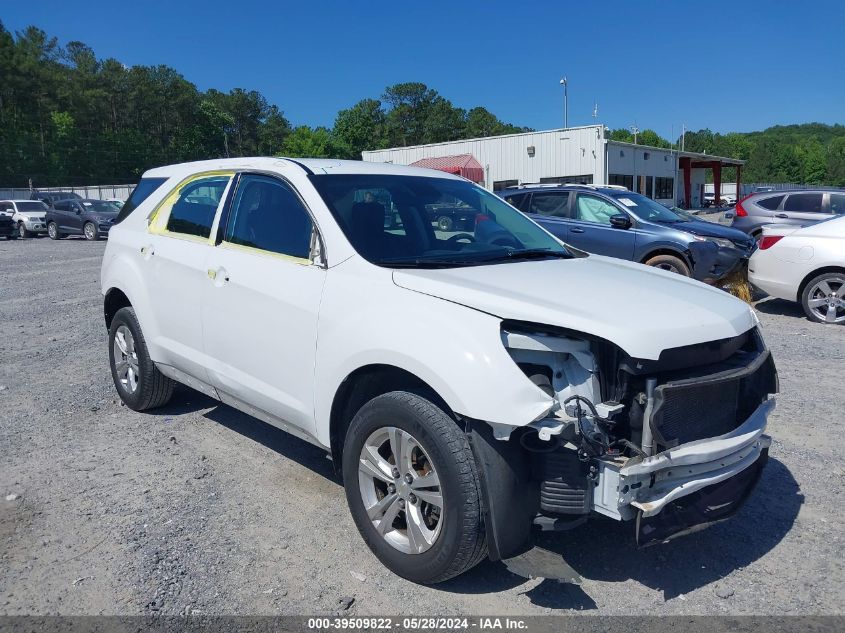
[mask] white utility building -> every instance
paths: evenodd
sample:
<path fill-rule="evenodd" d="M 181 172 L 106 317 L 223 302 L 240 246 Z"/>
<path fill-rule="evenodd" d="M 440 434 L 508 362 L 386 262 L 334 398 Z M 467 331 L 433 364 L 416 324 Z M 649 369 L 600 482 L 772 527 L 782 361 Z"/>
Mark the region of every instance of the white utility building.
<path fill-rule="evenodd" d="M 702 203 L 706 169 L 712 169 L 715 192 L 720 193 L 722 165 L 737 167 L 738 190 L 743 160 L 653 147 L 610 140 L 605 125 L 585 126 L 362 152 L 364 161 L 427 166 L 463 175 L 494 191 L 511 186 L 532 183 L 569 183 L 622 185 L 660 201 L 673 204 L 683 200 L 688 208 L 698 207 Z"/>

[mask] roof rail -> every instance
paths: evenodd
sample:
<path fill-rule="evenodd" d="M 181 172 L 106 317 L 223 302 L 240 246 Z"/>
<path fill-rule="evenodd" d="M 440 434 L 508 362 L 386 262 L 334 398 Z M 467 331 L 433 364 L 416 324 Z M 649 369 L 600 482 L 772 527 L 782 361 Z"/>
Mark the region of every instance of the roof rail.
<path fill-rule="evenodd" d="M 586 188 L 595 190 L 600 189 L 610 189 L 624 191 L 630 191 L 627 187 L 619 185 L 615 185 L 600 183 L 523 183 L 506 187 L 504 189 L 542 188 L 554 188 L 575 187 Z"/>

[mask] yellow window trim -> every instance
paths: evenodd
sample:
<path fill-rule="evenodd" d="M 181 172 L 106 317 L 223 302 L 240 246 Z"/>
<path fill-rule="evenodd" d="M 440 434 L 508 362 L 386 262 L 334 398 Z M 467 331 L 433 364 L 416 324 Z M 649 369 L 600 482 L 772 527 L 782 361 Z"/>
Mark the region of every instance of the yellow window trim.
<path fill-rule="evenodd" d="M 308 258 L 303 258 L 274 252 L 254 247 L 234 243 L 223 240 L 218 247 L 248 253 L 261 255 L 282 260 L 301 265 L 311 265 L 314 263 Z"/>
<path fill-rule="evenodd" d="M 211 177 L 220 176 L 233 177 L 236 172 L 228 170 L 213 170 L 194 174 L 182 180 L 153 210 L 148 217 L 148 233 L 166 236 L 189 241 L 214 245 L 214 234 L 212 230 L 207 238 L 189 234 L 170 231 L 166 228 L 172 208 L 184 188 L 195 181 Z"/>

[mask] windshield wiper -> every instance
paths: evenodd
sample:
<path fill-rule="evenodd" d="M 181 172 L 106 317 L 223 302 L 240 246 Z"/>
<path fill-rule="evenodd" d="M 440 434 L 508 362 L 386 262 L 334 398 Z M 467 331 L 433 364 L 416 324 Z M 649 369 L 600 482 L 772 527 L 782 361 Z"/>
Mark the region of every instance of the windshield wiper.
<path fill-rule="evenodd" d="M 381 265 L 393 268 L 431 268 L 454 267 L 477 265 L 480 260 L 447 260 L 437 259 L 415 258 L 411 259 L 403 258 L 395 259 L 382 259 L 375 262 Z"/>
<path fill-rule="evenodd" d="M 554 251 L 546 249 L 526 249 L 524 250 L 512 250 L 498 256 L 486 259 L 483 261 L 503 261 L 525 259 L 537 259 L 550 258 L 569 259 L 573 257 L 571 254 L 565 251 Z"/>

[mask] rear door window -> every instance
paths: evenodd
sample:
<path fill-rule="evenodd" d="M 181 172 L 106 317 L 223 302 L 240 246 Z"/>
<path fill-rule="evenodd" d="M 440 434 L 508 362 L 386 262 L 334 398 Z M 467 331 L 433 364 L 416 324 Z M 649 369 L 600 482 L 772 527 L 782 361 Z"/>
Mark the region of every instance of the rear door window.
<path fill-rule="evenodd" d="M 518 209 L 523 209 L 523 203 L 527 195 L 526 193 L 521 193 L 510 196 L 505 197 L 506 201 L 513 206 Z"/>
<path fill-rule="evenodd" d="M 834 214 L 845 214 L 845 194 L 831 193 L 830 196 L 830 212 Z"/>
<path fill-rule="evenodd" d="M 805 194 L 792 194 L 788 196 L 784 205 L 784 211 L 811 213 L 822 213 L 823 194 L 819 193 L 809 193 Z"/>
<path fill-rule="evenodd" d="M 765 198 L 757 202 L 757 205 L 768 210 L 775 210 L 779 207 L 781 202 L 785 196 L 783 195 L 774 196 Z"/>
<path fill-rule="evenodd" d="M 178 187 L 169 193 L 153 212 L 150 228 L 151 232 L 167 234 L 176 237 L 205 240 L 210 236 L 218 206 L 234 173 L 218 173 L 211 174 L 201 174 L 181 183 Z"/>
<path fill-rule="evenodd" d="M 542 216 L 563 217 L 568 217 L 569 197 L 569 192 L 557 192 L 553 193 L 532 193 L 528 212 Z"/>

